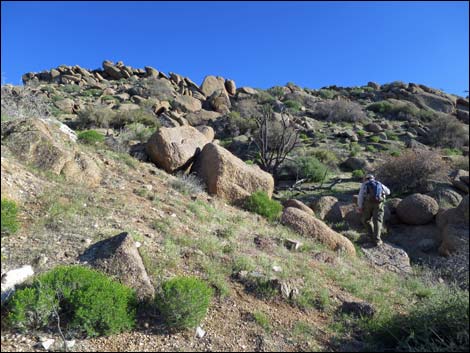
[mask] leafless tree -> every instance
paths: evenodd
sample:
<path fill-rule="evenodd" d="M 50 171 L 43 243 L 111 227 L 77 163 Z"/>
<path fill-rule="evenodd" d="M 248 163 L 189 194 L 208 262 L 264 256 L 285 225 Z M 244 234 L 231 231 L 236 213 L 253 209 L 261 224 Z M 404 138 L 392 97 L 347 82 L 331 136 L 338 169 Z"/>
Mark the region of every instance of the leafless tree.
<path fill-rule="evenodd" d="M 288 155 L 294 148 L 297 144 L 299 137 L 299 133 L 287 114 L 283 111 L 279 114 L 275 114 L 269 104 L 262 107 L 262 114 L 254 117 L 257 129 L 256 129 L 253 141 L 259 150 L 260 165 L 262 169 L 272 174 L 276 182 L 280 171 L 280 167 Z"/>

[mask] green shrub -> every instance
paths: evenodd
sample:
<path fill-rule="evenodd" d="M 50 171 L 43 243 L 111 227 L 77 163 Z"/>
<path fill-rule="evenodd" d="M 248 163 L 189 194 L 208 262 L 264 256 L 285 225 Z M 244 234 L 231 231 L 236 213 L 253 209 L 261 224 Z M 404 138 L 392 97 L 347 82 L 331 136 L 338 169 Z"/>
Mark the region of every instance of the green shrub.
<path fill-rule="evenodd" d="M 254 120 L 250 118 L 241 117 L 240 113 L 236 111 L 233 111 L 228 114 L 228 124 L 227 129 L 230 133 L 232 135 L 236 136 L 245 134 L 250 131 L 256 128 L 256 124 Z"/>
<path fill-rule="evenodd" d="M 317 103 L 315 107 L 315 114 L 318 119 L 326 119 L 327 121 L 338 122 L 353 122 L 366 120 L 367 116 L 361 105 L 357 103 L 351 101 L 343 100 L 328 100 Z"/>
<path fill-rule="evenodd" d="M 361 137 L 365 136 L 366 132 L 363 130 L 358 130 L 357 133 L 357 135 L 361 136 Z"/>
<path fill-rule="evenodd" d="M 399 157 L 401 155 L 400 151 L 396 150 L 392 151 L 391 150 L 390 155 L 394 157 Z"/>
<path fill-rule="evenodd" d="M 156 298 L 156 304 L 168 327 L 177 329 L 192 328 L 197 326 L 204 318 L 206 314 L 214 291 L 202 281 L 194 277 L 177 277 L 163 283 L 161 289 Z"/>
<path fill-rule="evenodd" d="M 253 318 L 256 323 L 260 326 L 267 332 L 269 333 L 271 330 L 271 326 L 270 321 L 267 315 L 262 312 L 258 311 L 257 311 L 253 313 Z"/>
<path fill-rule="evenodd" d="M 372 145 L 367 145 L 366 148 L 367 151 L 372 153 L 376 153 L 378 151 L 377 148 Z"/>
<path fill-rule="evenodd" d="M 280 86 L 275 86 L 271 88 L 266 91 L 274 97 L 278 99 L 279 99 L 283 97 L 285 93 L 285 91 L 284 87 Z"/>
<path fill-rule="evenodd" d="M 79 266 L 60 266 L 36 277 L 31 285 L 15 292 L 8 304 L 8 322 L 14 327 L 21 330 L 45 328 L 52 324 L 56 327 L 57 320 L 55 312 L 59 314 L 62 330 L 84 334 L 88 336 L 109 335 L 133 328 L 135 322 L 136 300 L 134 291 L 111 279 L 100 272 Z"/>
<path fill-rule="evenodd" d="M 84 131 L 77 133 L 78 138 L 78 142 L 79 141 L 86 144 L 97 144 L 102 142 L 106 139 L 103 135 L 98 132 L 94 130 L 86 130 L 88 131 Z"/>
<path fill-rule="evenodd" d="M 429 130 L 427 136 L 427 142 L 432 145 L 437 147 L 458 148 L 469 144 L 469 126 L 459 121 L 456 117 L 442 113 L 440 114 L 436 114 L 432 120 L 428 125 Z"/>
<path fill-rule="evenodd" d="M 141 123 L 132 123 L 125 126 L 120 132 L 117 139 L 122 145 L 127 145 L 129 141 L 134 141 L 136 140 L 142 143 L 146 143 L 149 139 L 158 129 L 158 127 L 152 127 L 146 126 Z"/>
<path fill-rule="evenodd" d="M 302 104 L 297 101 L 291 100 L 285 100 L 287 101 L 283 102 L 287 108 L 291 109 L 292 111 L 297 112 L 301 110 Z"/>
<path fill-rule="evenodd" d="M 379 143 L 380 141 L 380 137 L 378 136 L 372 136 L 371 138 L 370 136 L 370 141 L 375 143 Z"/>
<path fill-rule="evenodd" d="M 351 142 L 349 146 L 350 152 L 349 156 L 351 157 L 355 157 L 360 153 L 361 149 L 360 145 L 356 142 Z"/>
<path fill-rule="evenodd" d="M 273 200 L 263 191 L 257 191 L 250 195 L 245 202 L 245 207 L 248 211 L 256 213 L 261 215 L 272 221 L 278 218 L 282 210 L 282 205 L 277 201 Z"/>
<path fill-rule="evenodd" d="M 333 99 L 337 94 L 337 92 L 333 90 L 325 89 L 320 89 L 318 92 L 318 94 L 321 98 L 326 99 Z"/>
<path fill-rule="evenodd" d="M 354 179 L 358 179 L 362 180 L 362 178 L 363 178 L 365 174 L 363 170 L 359 169 L 352 171 L 352 176 Z"/>
<path fill-rule="evenodd" d="M 16 203 L 12 201 L 2 198 L 1 201 L 1 234 L 12 234 L 17 231 L 19 227 L 19 223 L 17 219 L 17 215 L 18 211 Z"/>
<path fill-rule="evenodd" d="M 369 334 L 369 339 L 378 351 L 393 351 L 436 352 L 440 351 L 447 352 L 468 352 L 469 348 L 469 296 L 468 291 L 456 290 L 441 291 L 436 295 L 426 298 L 414 305 L 408 314 L 397 314 L 391 317 L 380 320 L 371 320 L 364 326 Z"/>
<path fill-rule="evenodd" d="M 298 166 L 298 177 L 301 179 L 306 179 L 312 182 L 319 182 L 323 180 L 328 174 L 328 167 L 319 161 L 317 158 L 313 157 L 306 156 L 304 157 L 300 157 L 295 160 Z"/>

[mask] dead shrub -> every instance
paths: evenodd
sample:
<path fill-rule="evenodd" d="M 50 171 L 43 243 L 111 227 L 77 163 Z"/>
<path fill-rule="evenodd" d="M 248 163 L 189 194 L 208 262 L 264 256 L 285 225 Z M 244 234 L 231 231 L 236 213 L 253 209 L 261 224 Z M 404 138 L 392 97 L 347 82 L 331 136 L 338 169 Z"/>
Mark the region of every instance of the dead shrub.
<path fill-rule="evenodd" d="M 384 163 L 379 166 L 376 173 L 379 180 L 391 189 L 392 193 L 397 194 L 401 194 L 417 192 L 421 192 L 426 189 L 428 179 L 444 179 L 448 173 L 449 166 L 438 153 L 432 151 L 420 150 L 410 150 L 397 157 L 390 156 Z"/>
<path fill-rule="evenodd" d="M 453 116 L 446 114 L 440 113 L 434 115 L 430 123 L 427 125 L 429 129 L 427 136 L 427 142 L 433 146 L 453 148 L 459 148 L 463 146 L 468 146 L 469 142 L 469 127 Z"/>
<path fill-rule="evenodd" d="M 315 109 L 315 115 L 320 119 L 335 122 L 353 122 L 365 120 L 367 118 L 367 114 L 364 111 L 361 105 L 357 103 L 345 100 L 329 100 L 316 104 Z"/>

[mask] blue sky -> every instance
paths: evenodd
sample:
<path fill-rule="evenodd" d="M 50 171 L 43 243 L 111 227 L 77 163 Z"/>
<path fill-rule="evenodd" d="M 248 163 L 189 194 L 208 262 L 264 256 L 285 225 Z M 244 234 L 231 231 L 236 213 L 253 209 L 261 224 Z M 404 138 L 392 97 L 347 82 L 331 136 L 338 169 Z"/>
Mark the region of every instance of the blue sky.
<path fill-rule="evenodd" d="M 3 83 L 20 84 L 23 72 L 37 72 L 62 65 L 78 65 L 91 69 L 100 67 L 103 60 L 121 61 L 134 67 L 152 66 L 161 71 L 178 73 L 200 84 L 206 75 L 212 74 L 234 79 L 237 85 L 264 88 L 294 82 L 302 87 L 317 88 L 330 85 L 347 86 L 365 85 L 369 81 L 384 83 L 397 80 L 424 84 L 466 97 L 469 84 L 469 2 L 293 2 L 211 2 L 31 2 L 3 1 L 1 5 L 1 70 Z"/>

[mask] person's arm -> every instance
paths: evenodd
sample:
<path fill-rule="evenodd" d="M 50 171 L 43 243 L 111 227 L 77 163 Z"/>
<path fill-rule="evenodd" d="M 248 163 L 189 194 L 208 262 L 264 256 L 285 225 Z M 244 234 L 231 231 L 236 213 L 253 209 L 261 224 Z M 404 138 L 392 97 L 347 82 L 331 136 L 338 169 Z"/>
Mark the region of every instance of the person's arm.
<path fill-rule="evenodd" d="M 384 192 L 384 193 L 386 196 L 390 195 L 390 189 L 386 186 L 383 184 L 382 183 L 382 188 Z"/>
<path fill-rule="evenodd" d="M 361 211 L 363 207 L 364 190 L 365 188 L 365 183 L 362 183 L 360 189 L 358 197 L 358 206 Z"/>

